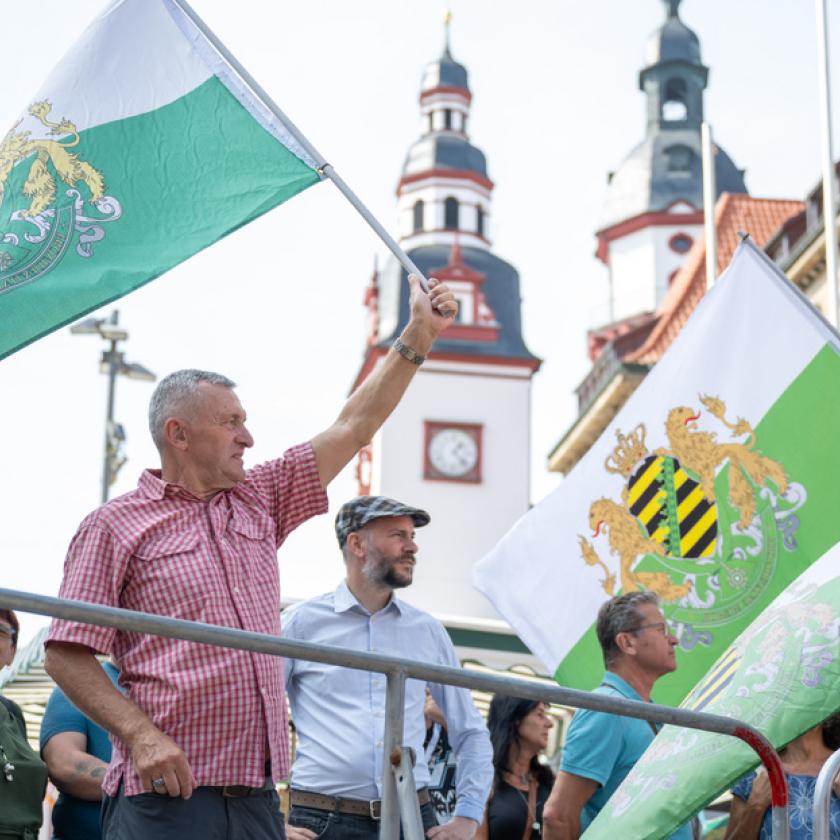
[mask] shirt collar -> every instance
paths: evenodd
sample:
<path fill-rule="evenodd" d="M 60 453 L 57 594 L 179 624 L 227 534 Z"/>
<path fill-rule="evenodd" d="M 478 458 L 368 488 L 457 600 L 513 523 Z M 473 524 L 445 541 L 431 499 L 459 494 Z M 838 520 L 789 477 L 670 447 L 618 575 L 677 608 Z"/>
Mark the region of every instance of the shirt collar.
<path fill-rule="evenodd" d="M 622 678 L 613 672 L 606 671 L 602 680 L 602 682 L 617 690 L 624 698 L 642 701 L 644 700 L 633 687 Z"/>
<path fill-rule="evenodd" d="M 338 613 L 346 612 L 352 609 L 357 608 L 366 615 L 371 615 L 365 607 L 358 601 L 349 588 L 347 584 L 346 580 L 342 580 L 334 592 L 333 603 L 335 612 Z M 401 604 L 392 592 L 391 598 L 387 605 L 378 612 L 383 613 L 389 610 L 395 610 L 400 615 L 402 611 Z"/>
<path fill-rule="evenodd" d="M 138 487 L 142 495 L 151 500 L 162 500 L 168 495 L 194 500 L 202 501 L 199 497 L 177 483 L 169 482 L 162 479 L 162 471 L 158 469 L 145 469 L 142 473 L 138 482 Z"/>

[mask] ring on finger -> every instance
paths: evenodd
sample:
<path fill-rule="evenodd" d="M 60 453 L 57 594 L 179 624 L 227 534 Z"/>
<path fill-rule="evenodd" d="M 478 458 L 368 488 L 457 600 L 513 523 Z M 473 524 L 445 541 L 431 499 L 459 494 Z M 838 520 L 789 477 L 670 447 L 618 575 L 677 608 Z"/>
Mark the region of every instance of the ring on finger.
<path fill-rule="evenodd" d="M 162 777 L 158 777 L 160 778 L 153 779 L 152 782 L 153 787 L 160 787 L 165 785 L 165 779 Z"/>

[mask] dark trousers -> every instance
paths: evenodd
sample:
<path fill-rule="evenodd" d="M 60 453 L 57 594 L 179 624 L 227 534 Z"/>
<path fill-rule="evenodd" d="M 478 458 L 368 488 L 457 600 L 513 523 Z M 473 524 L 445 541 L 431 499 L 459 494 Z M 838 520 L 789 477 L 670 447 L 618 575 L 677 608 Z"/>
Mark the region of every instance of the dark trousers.
<path fill-rule="evenodd" d="M 299 806 L 292 806 L 289 815 L 289 825 L 309 829 L 316 833 L 318 840 L 378 840 L 380 822 L 364 816 L 351 815 Z M 424 831 L 438 825 L 433 804 L 429 802 L 420 807 Z"/>
<path fill-rule="evenodd" d="M 121 788 L 116 797 L 103 796 L 101 819 L 103 840 L 286 840 L 284 820 L 280 807 L 278 794 L 274 790 L 262 791 L 247 797 L 223 797 L 220 788 L 197 787 L 188 801 L 150 792 L 129 797 L 124 796 Z"/>

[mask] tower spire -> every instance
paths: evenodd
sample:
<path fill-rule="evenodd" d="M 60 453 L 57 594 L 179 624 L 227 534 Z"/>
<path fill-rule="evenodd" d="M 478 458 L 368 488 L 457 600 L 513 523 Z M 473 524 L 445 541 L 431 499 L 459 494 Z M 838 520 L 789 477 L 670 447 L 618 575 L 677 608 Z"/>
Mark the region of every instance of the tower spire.
<path fill-rule="evenodd" d="M 664 0 L 666 8 L 666 14 L 669 19 L 674 18 L 679 18 L 679 7 L 681 0 Z"/>
<path fill-rule="evenodd" d="M 450 54 L 450 27 L 452 16 L 451 10 L 447 9 L 443 13 L 444 33 L 444 55 Z"/>

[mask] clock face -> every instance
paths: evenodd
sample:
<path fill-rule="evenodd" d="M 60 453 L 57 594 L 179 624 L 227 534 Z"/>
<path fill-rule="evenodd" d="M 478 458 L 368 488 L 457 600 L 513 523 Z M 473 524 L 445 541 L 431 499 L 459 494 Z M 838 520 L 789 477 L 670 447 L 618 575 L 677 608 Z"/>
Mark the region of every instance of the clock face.
<path fill-rule="evenodd" d="M 473 436 L 463 429 L 455 428 L 443 428 L 438 430 L 432 435 L 429 443 L 428 454 L 430 464 L 444 477 L 457 478 L 465 476 L 473 471 L 478 461 L 478 449 L 476 441 Z"/>

